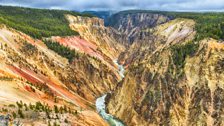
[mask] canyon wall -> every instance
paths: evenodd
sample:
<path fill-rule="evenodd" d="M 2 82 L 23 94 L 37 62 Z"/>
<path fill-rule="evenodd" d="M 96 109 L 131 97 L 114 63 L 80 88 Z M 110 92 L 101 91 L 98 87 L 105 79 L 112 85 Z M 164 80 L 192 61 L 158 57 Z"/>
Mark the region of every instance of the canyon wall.
<path fill-rule="evenodd" d="M 194 27 L 195 23 L 193 20 L 185 19 L 175 19 L 164 24 L 145 30 L 143 34 L 148 36 L 143 37 L 139 36 L 126 52 L 120 56 L 120 62 L 126 66 L 126 72 L 124 80 L 120 82 L 116 90 L 110 96 L 107 107 L 109 112 L 122 120 L 129 126 L 164 125 L 174 125 L 178 126 L 183 125 L 224 125 L 223 118 L 223 110 L 224 106 L 223 93 L 224 84 L 223 86 L 223 73 L 221 70 L 223 67 L 223 57 L 224 43 L 213 39 L 205 39 L 195 43 L 194 38 L 195 34 Z"/>

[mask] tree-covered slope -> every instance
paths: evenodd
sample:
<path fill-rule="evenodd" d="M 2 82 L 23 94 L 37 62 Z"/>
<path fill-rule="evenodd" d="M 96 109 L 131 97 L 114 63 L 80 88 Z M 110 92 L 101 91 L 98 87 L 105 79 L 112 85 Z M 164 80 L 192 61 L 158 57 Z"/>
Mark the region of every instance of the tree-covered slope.
<path fill-rule="evenodd" d="M 196 22 L 195 30 L 197 31 L 197 35 L 196 38 L 197 40 L 201 40 L 205 38 L 223 39 L 224 39 L 224 13 L 176 13 L 172 12 L 174 13 L 169 13 L 176 18 L 186 18 L 195 20 Z"/>
<path fill-rule="evenodd" d="M 160 14 L 166 16 L 167 16 L 171 19 L 179 18 L 183 18 L 192 19 L 196 22 L 195 29 L 197 32 L 196 40 L 198 41 L 203 39 L 204 38 L 224 39 L 224 13 L 220 12 L 206 12 L 202 13 L 196 12 L 170 12 L 160 11 L 142 10 L 129 10 L 125 11 L 122 11 L 113 15 L 108 19 L 108 24 L 106 25 L 113 26 L 111 27 L 116 26 L 116 25 L 121 17 L 124 17 L 128 15 L 131 15 L 139 13 L 143 13 Z"/>
<path fill-rule="evenodd" d="M 0 6 L 0 23 L 2 23 L 8 25 L 8 26 L 23 32 L 35 38 L 39 39 L 43 37 L 58 36 L 56 35 L 60 36 L 79 35 L 77 34 L 79 33 L 74 31 L 69 28 L 69 24 L 64 15 L 67 14 L 77 15 L 82 16 L 92 16 L 90 15 L 77 13 L 77 12 L 68 11 L 56 10 L 36 9 L 18 7 Z"/>

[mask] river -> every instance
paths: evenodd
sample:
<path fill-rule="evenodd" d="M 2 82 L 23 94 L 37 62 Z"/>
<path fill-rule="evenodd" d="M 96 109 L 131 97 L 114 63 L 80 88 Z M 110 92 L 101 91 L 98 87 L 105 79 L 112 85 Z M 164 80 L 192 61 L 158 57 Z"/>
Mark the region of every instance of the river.
<path fill-rule="evenodd" d="M 104 94 L 104 95 L 98 98 L 97 97 L 96 103 L 96 107 L 98 112 L 103 119 L 107 121 L 110 126 L 125 126 L 121 121 L 117 119 L 113 116 L 107 113 L 106 112 L 105 97 L 106 99 L 107 94 Z M 116 59 L 114 62 L 117 66 L 118 66 L 119 70 L 118 72 L 122 79 L 124 78 L 124 72 L 125 70 L 123 66 L 119 64 L 118 63 Z"/>

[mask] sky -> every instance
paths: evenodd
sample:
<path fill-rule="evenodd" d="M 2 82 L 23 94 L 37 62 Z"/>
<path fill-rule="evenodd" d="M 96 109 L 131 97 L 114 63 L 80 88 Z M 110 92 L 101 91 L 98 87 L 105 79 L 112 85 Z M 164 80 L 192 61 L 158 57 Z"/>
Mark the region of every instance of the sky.
<path fill-rule="evenodd" d="M 54 9 L 73 10 L 81 11 L 90 10 L 111 10 L 118 11 L 131 9 L 135 9 L 156 10 L 177 11 L 224 11 L 224 0 L 0 0 L 0 5 L 21 6 L 25 7 L 40 8 Z"/>

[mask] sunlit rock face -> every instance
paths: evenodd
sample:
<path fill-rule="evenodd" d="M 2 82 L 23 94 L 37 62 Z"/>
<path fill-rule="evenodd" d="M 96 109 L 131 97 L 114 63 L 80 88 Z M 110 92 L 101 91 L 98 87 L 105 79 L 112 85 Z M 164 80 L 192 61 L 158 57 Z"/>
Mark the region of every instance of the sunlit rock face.
<path fill-rule="evenodd" d="M 104 22 L 103 20 L 98 18 L 80 17 L 79 16 L 75 17 L 70 15 L 68 15 L 66 16 L 70 23 L 70 27 L 76 31 L 78 31 L 80 35 L 80 37 L 94 44 L 98 47 L 97 50 L 98 51 L 102 53 L 106 56 L 111 59 L 116 59 L 120 53 L 120 52 L 124 51 L 124 47 L 120 44 L 118 43 L 119 37 L 119 35 L 118 34 L 116 38 L 116 31 L 111 28 L 106 27 L 104 26 Z"/>
<path fill-rule="evenodd" d="M 211 39 L 205 39 L 199 42 L 200 44 L 191 43 L 195 35 L 194 26 L 195 22 L 187 19 L 176 19 L 166 23 L 144 31 L 144 37 L 139 36 L 126 52 L 121 55 L 119 60 L 126 66 L 126 72 L 125 77 L 118 87 L 116 91 L 112 93 L 107 106 L 109 112 L 125 122 L 128 126 L 133 126 L 137 125 L 141 126 L 150 125 L 174 125 L 178 126 L 183 125 L 224 125 L 223 118 L 224 101 L 223 96 L 224 84 L 223 71 L 220 70 L 223 68 L 224 48 L 224 43 Z M 179 59 L 177 55 L 183 55 L 180 53 L 188 53 L 184 60 Z M 190 53 L 185 51 L 193 49 L 195 50 Z"/>
<path fill-rule="evenodd" d="M 55 105 L 61 106 L 66 105 L 79 114 L 79 116 L 72 116 L 72 114 L 62 117 L 68 117 L 69 124 L 74 125 L 78 124 L 87 125 L 93 125 L 97 126 L 102 125 L 108 125 L 99 115 L 94 108 L 96 98 L 109 91 L 114 90 L 118 82 L 121 78 L 118 72 L 118 68 L 112 60 L 117 59 L 120 52 L 124 51 L 124 47 L 111 35 L 110 37 L 109 32 L 113 35 L 113 31 L 103 26 L 103 21 L 96 18 L 84 18 L 71 16 L 72 19 L 81 19 L 77 21 L 76 20 L 70 25 L 73 30 L 77 30 L 80 34 L 80 36 L 53 36 L 45 39 L 53 42 L 57 42 L 62 45 L 67 47 L 72 50 L 75 50 L 77 55 L 70 61 L 53 50 L 49 49 L 42 40 L 33 39 L 33 38 L 21 32 L 1 24 L 0 31 L 0 63 L 1 61 L 0 70 L 1 86 L 0 93 L 0 106 L 11 104 L 14 104 L 18 101 L 22 101 L 28 105 L 29 103 L 34 104 L 37 102 L 47 103 L 51 108 Z M 33 124 L 47 124 L 46 120 L 36 119 Z M 25 122 L 30 119 L 26 118 L 20 122 Z M 77 25 L 78 29 L 74 29 Z M 30 124 L 28 122 L 23 124 Z"/>
<path fill-rule="evenodd" d="M 151 13 L 134 13 L 136 12 L 130 13 L 132 12 L 126 13 L 125 11 L 113 15 L 108 19 L 107 24 L 108 25 L 114 28 L 126 36 L 126 41 L 128 41 L 124 44 L 132 44 L 134 40 L 139 34 L 141 31 L 145 29 L 154 27 L 160 24 L 162 24 L 172 19 L 172 18 L 161 14 Z"/>

